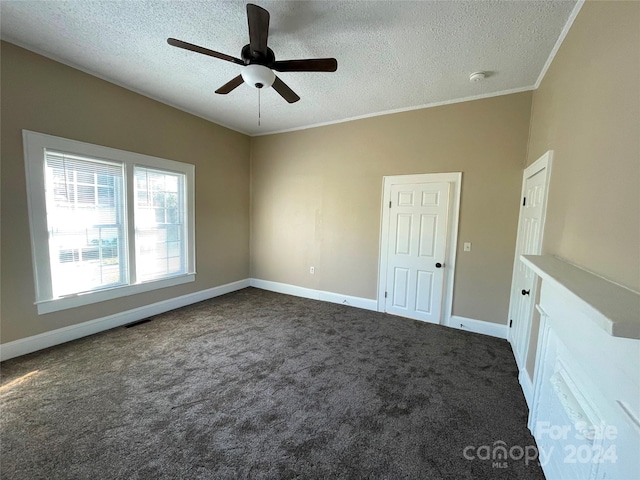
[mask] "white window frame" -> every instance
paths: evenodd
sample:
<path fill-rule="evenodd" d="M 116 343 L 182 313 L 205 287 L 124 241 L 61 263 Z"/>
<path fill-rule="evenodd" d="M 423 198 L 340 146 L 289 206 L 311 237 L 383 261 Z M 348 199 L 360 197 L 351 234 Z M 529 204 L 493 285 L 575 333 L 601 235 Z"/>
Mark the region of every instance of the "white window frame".
<path fill-rule="evenodd" d="M 23 137 L 32 258 L 36 297 L 35 302 L 39 315 L 110 300 L 117 298 L 195 281 L 195 165 L 87 143 L 35 132 L 23 130 Z M 82 156 L 118 162 L 124 164 L 125 206 L 127 221 L 127 253 L 129 269 L 129 284 L 56 298 L 52 295 L 52 287 L 45 190 L 45 153 L 46 149 Z M 156 169 L 176 172 L 184 174 L 186 179 L 186 195 L 187 269 L 187 273 L 145 282 L 137 282 L 135 269 L 136 259 L 134 213 L 134 166 L 140 166 Z"/>

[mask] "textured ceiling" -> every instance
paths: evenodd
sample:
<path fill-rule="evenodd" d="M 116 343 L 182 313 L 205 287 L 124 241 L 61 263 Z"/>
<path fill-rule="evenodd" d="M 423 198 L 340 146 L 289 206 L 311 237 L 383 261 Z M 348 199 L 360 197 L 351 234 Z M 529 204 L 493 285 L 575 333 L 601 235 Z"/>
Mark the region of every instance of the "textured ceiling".
<path fill-rule="evenodd" d="M 272 14 L 269 44 L 279 60 L 330 56 L 338 59 L 337 73 L 282 73 L 278 74 L 303 100 L 288 105 L 272 88 L 261 91 L 261 127 L 258 126 L 258 91 L 244 84 L 228 95 L 215 95 L 214 90 L 240 73 L 241 66 L 169 46 L 165 39 L 173 37 L 238 57 L 248 38 L 245 1 L 107 1 L 93 0 L 55 1 L 1 1 L 1 38 L 235 130 L 254 135 L 299 128 L 365 116 L 517 90 L 533 88 L 577 2 L 573 1 L 345 1 L 257 1 Z M 468 74 L 481 69 L 492 73 L 483 82 L 471 83 Z"/>

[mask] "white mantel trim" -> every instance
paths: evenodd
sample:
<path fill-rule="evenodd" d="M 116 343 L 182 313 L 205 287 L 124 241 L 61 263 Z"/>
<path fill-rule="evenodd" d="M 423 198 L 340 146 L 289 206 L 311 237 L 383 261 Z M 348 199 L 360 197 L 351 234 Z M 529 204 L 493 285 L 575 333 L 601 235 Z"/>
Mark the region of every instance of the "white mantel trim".
<path fill-rule="evenodd" d="M 632 291 L 551 255 L 522 255 L 521 260 L 537 274 L 560 292 L 566 299 L 572 303 L 573 307 L 589 316 L 593 321 L 610 335 L 617 337 L 640 339 L 640 293 Z"/>

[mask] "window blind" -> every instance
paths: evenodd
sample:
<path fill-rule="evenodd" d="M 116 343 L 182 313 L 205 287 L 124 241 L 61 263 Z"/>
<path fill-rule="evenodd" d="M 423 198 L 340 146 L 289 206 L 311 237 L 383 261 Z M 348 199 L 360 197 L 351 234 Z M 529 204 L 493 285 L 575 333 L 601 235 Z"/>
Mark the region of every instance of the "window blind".
<path fill-rule="evenodd" d="M 126 251 L 123 169 L 122 164 L 46 150 L 45 155 L 45 180 L 46 208 L 53 293 L 57 297 L 128 283 Z"/>

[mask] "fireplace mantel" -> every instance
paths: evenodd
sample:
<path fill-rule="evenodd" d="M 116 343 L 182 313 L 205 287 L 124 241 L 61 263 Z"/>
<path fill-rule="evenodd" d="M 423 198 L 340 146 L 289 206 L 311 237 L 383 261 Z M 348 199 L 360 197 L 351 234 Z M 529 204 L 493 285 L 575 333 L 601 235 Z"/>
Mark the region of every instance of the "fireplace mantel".
<path fill-rule="evenodd" d="M 595 480 L 640 478 L 640 330 L 640 294 L 627 289 L 552 256 L 522 256 L 522 261 L 542 279 L 539 302 L 536 307 L 540 313 L 540 320 L 533 385 L 533 397 L 528 426 L 533 432 L 540 454 L 541 463 L 548 479 L 586 479 Z"/>
<path fill-rule="evenodd" d="M 640 293 L 634 292 L 553 256 L 547 255 L 540 256 L 532 255 L 520 256 L 523 262 L 545 281 L 553 285 L 570 301 L 575 302 L 575 307 L 584 313 L 609 335 L 625 338 L 640 339 Z"/>

